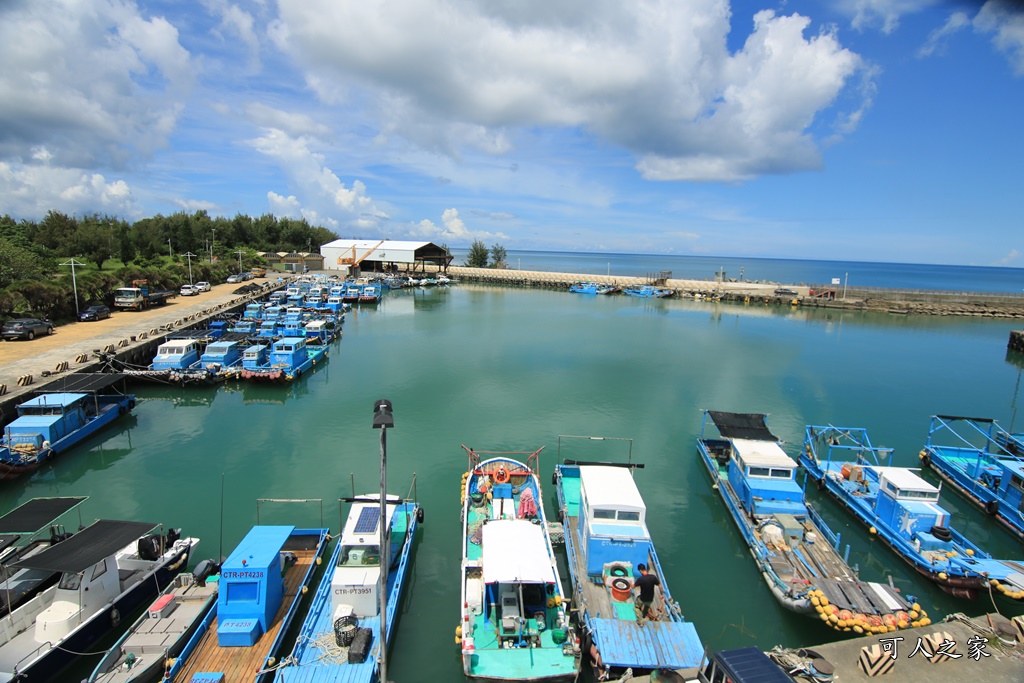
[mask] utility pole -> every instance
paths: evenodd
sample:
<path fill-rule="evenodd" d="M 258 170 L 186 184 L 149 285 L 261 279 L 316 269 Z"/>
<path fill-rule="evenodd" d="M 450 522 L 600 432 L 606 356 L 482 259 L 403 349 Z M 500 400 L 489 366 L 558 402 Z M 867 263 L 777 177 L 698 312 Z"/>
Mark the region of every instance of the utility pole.
<path fill-rule="evenodd" d="M 392 403 L 386 399 L 378 399 L 375 403 L 372 427 L 380 430 L 380 511 L 379 516 L 380 578 L 379 601 L 380 625 L 379 668 L 381 681 L 387 683 L 387 662 L 386 658 L 387 630 L 387 608 L 388 598 L 386 588 L 389 563 L 390 559 L 388 550 L 389 544 L 387 533 L 390 527 L 387 523 L 386 463 L 387 451 L 386 430 L 394 427 Z"/>
<path fill-rule="evenodd" d="M 169 256 L 173 261 L 173 254 L 171 244 L 171 240 L 169 237 L 168 241 L 169 251 Z"/>
<path fill-rule="evenodd" d="M 244 251 L 240 249 L 234 253 L 237 253 L 239 258 L 239 271 L 240 275 L 243 272 L 242 267 L 242 255 Z"/>
<path fill-rule="evenodd" d="M 215 237 L 216 229 L 211 227 L 212 233 L 212 240 L 210 248 L 210 261 L 212 265 L 214 258 Z"/>
<path fill-rule="evenodd" d="M 842 297 L 844 301 L 846 300 L 846 296 L 848 280 L 848 271 L 845 275 L 845 278 L 843 290 L 843 297 Z"/>
<path fill-rule="evenodd" d="M 196 256 L 196 255 L 190 252 L 188 252 L 185 254 L 188 259 L 189 275 L 189 284 L 191 285 L 193 284 L 193 280 L 191 262 L 191 257 Z"/>
<path fill-rule="evenodd" d="M 58 264 L 62 266 L 71 266 L 72 271 L 74 295 L 75 297 L 76 313 L 76 317 L 80 314 L 77 290 L 77 284 L 75 270 L 75 266 L 83 266 L 86 264 L 78 262 L 72 257 L 67 262 Z"/>

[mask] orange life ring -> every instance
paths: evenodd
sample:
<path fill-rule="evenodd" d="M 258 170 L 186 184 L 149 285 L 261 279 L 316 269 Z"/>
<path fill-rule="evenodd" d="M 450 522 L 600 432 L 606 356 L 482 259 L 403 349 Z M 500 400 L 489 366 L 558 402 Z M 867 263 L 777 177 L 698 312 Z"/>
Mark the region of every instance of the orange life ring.
<path fill-rule="evenodd" d="M 500 466 L 494 474 L 494 479 L 496 483 L 500 484 L 504 484 L 510 482 L 510 473 L 504 466 Z"/>

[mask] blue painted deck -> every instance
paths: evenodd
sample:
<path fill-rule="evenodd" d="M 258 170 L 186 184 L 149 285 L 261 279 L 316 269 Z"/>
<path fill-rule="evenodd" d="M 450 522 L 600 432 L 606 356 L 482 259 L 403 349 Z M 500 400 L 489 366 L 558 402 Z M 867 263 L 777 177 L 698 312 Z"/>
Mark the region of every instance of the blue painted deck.
<path fill-rule="evenodd" d="M 297 664 L 279 669 L 275 680 L 281 683 L 375 683 L 379 681 L 378 658 L 380 650 L 380 615 L 358 619 L 358 627 L 372 629 L 372 645 L 364 662 L 350 664 L 340 656 L 343 652 L 339 649 L 321 647 L 321 643 L 333 643 L 333 624 L 331 582 L 341 549 L 341 534 L 339 533 L 335 549 L 312 602 L 291 655 Z M 387 635 L 389 645 L 394 634 L 394 624 L 406 576 L 411 565 L 410 557 L 417 526 L 417 503 L 400 503 L 392 516 L 391 535 L 404 534 L 406 539 L 400 552 L 399 565 L 387 573 Z"/>
<path fill-rule="evenodd" d="M 693 624 L 688 622 L 671 622 L 649 621 L 642 628 L 637 626 L 633 618 L 633 608 L 629 606 L 630 620 L 598 618 L 591 618 L 589 623 L 605 664 L 612 666 L 645 669 L 661 668 L 682 669 L 698 666 L 704 654 L 704 648 Z"/>

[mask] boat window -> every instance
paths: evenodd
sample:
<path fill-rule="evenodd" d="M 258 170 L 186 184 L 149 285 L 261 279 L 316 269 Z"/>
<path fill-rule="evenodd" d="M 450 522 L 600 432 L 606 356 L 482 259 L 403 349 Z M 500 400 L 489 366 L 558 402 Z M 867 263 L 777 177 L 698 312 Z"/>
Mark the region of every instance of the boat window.
<path fill-rule="evenodd" d="M 770 476 L 770 468 L 763 467 L 750 466 L 747 473 L 751 476 L 761 476 L 766 477 Z"/>
<path fill-rule="evenodd" d="M 105 558 L 103 561 L 95 565 L 90 580 L 93 581 L 102 575 L 107 571 L 107 561 Z"/>
<path fill-rule="evenodd" d="M 593 517 L 596 519 L 615 519 L 615 510 L 595 509 L 593 511 Z"/>
<path fill-rule="evenodd" d="M 772 468 L 770 476 L 773 478 L 777 478 L 788 479 L 792 478 L 792 470 L 788 469 L 782 469 Z"/>
<path fill-rule="evenodd" d="M 228 582 L 227 586 L 226 603 L 255 602 L 258 600 L 259 592 L 259 586 L 258 582 Z"/>
<path fill-rule="evenodd" d="M 619 511 L 617 514 L 617 519 L 621 521 L 640 521 L 640 513 L 635 511 Z"/>
<path fill-rule="evenodd" d="M 61 589 L 72 590 L 76 590 L 80 587 L 82 575 L 81 574 L 75 573 L 64 573 L 62 576 L 58 587 Z"/>
<path fill-rule="evenodd" d="M 379 564 L 380 560 L 380 550 L 379 545 L 349 545 L 343 546 L 339 558 L 339 562 L 338 566 L 375 566 Z"/>
<path fill-rule="evenodd" d="M 901 491 L 899 497 L 902 499 L 912 499 L 934 501 L 938 500 L 938 492 L 912 491 Z"/>
<path fill-rule="evenodd" d="M 885 481 L 885 490 L 897 496 L 899 495 L 899 489 L 889 481 Z"/>

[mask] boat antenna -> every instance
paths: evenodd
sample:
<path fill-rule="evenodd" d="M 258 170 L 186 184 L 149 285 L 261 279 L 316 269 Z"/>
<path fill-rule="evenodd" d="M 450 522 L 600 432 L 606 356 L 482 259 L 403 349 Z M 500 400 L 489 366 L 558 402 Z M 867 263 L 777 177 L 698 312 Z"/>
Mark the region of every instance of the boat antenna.
<path fill-rule="evenodd" d="M 219 537 L 219 542 L 217 564 L 220 565 L 224 559 L 222 554 L 223 542 L 224 508 L 224 487 L 225 477 L 224 472 L 222 472 L 220 504 Z"/>
<path fill-rule="evenodd" d="M 380 430 L 380 466 L 381 470 L 379 503 L 380 507 L 379 523 L 380 567 L 379 611 L 380 617 L 379 680 L 383 683 L 387 683 L 386 659 L 387 643 L 387 616 L 386 612 L 388 597 L 386 593 L 387 581 L 387 573 L 390 561 L 387 539 L 388 521 L 386 513 L 387 498 L 386 493 L 386 429 L 394 427 L 391 400 L 379 399 L 375 402 L 372 427 Z"/>

